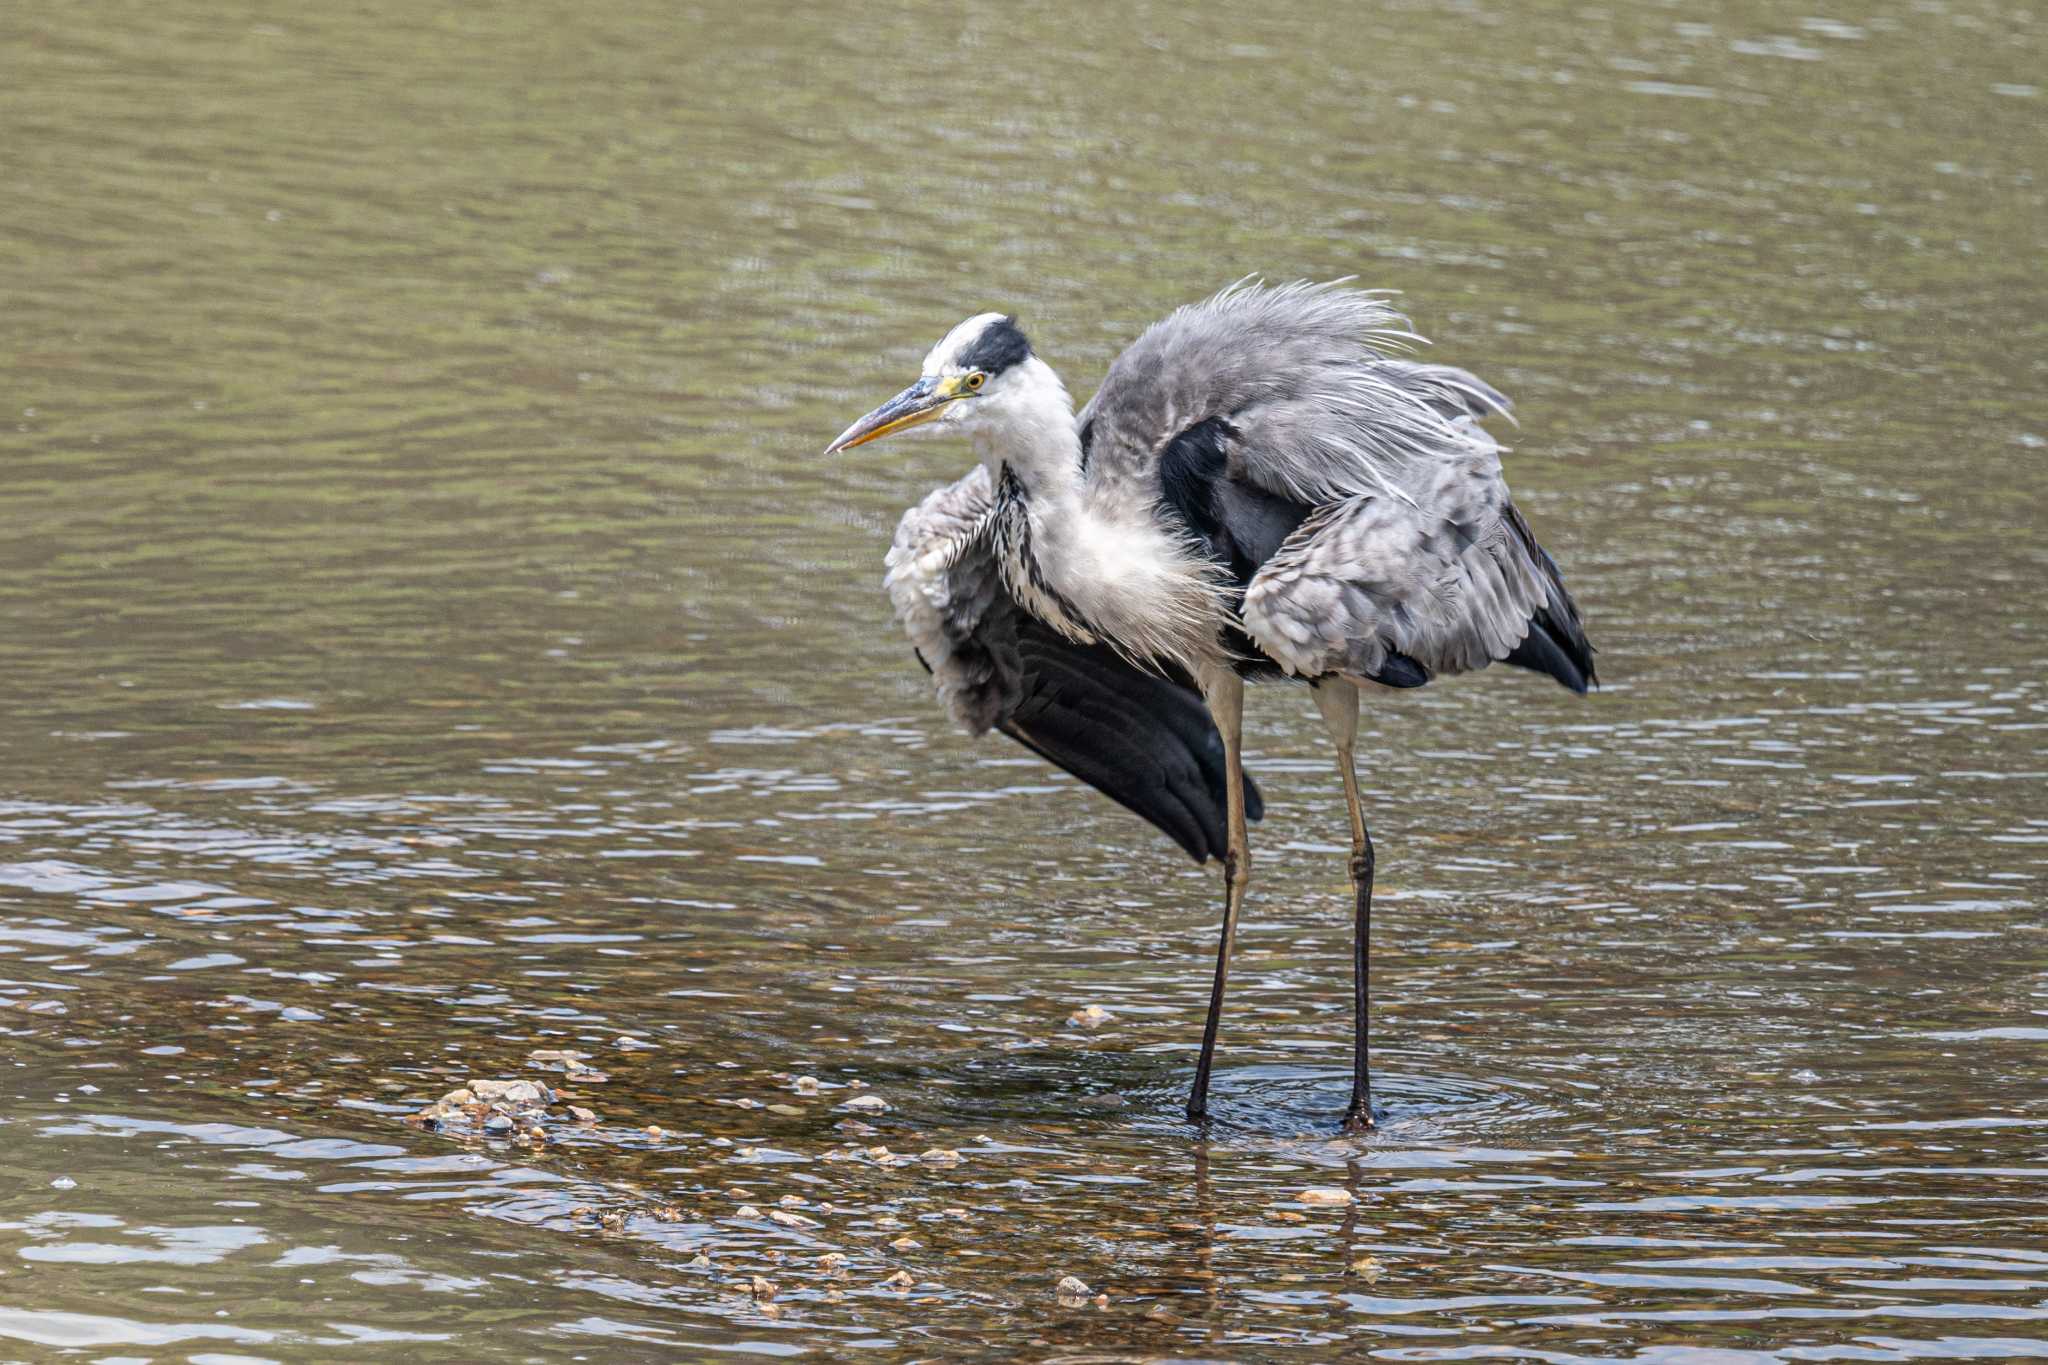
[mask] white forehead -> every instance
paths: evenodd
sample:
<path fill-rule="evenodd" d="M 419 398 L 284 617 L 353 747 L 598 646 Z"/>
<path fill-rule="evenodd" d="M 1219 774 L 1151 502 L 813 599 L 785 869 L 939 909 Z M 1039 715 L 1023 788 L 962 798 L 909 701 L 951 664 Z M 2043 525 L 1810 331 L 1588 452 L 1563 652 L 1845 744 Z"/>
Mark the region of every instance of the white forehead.
<path fill-rule="evenodd" d="M 922 372 L 926 375 L 934 375 L 961 368 L 956 358 L 972 345 L 988 327 L 1004 320 L 1005 314 L 998 312 L 986 312 L 969 318 L 955 326 L 947 335 L 932 348 L 925 359 Z"/>

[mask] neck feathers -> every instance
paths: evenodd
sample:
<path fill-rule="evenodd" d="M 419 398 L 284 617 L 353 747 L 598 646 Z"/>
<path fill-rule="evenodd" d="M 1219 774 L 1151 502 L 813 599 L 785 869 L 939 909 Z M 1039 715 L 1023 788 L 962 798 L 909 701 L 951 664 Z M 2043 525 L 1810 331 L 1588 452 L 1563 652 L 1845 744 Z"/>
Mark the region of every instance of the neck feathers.
<path fill-rule="evenodd" d="M 978 425 L 975 435 L 977 452 L 998 484 L 1008 470 L 1027 497 L 1050 497 L 1077 484 L 1081 470 L 1081 448 L 1075 425 L 1071 399 L 1055 371 L 1033 355 L 1002 377 L 1006 391 Z"/>

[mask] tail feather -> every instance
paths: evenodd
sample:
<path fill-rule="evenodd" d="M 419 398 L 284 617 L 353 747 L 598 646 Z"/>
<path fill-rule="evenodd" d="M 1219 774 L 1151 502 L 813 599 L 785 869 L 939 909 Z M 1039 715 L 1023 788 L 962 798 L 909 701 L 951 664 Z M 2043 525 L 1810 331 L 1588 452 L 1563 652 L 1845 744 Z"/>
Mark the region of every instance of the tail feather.
<path fill-rule="evenodd" d="M 1506 519 L 1518 534 L 1543 577 L 1547 601 L 1532 614 L 1525 638 L 1506 657 L 1504 662 L 1550 676 L 1579 695 L 1599 683 L 1592 656 L 1596 653 L 1586 634 L 1580 614 L 1553 559 L 1536 540 L 1518 509 L 1509 505 Z"/>

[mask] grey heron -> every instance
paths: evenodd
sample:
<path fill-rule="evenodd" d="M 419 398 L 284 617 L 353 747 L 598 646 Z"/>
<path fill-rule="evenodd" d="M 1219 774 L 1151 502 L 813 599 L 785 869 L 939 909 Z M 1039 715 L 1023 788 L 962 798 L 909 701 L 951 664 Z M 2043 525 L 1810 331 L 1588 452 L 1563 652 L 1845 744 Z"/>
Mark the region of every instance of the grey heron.
<path fill-rule="evenodd" d="M 1331 741 L 1349 812 L 1354 909 L 1354 1078 L 1345 1127 L 1371 1128 L 1368 1038 L 1370 911 L 1375 859 L 1353 758 L 1361 687 L 1408 688 L 1500 661 L 1546 674 L 1578 694 L 1595 681 L 1591 646 L 1558 570 L 1508 496 L 1498 446 L 1480 420 L 1510 412 L 1503 395 L 1464 370 L 1409 359 L 1414 333 L 1381 293 L 1334 285 L 1240 283 L 1155 323 L 1113 362 L 1096 394 L 1077 415 L 1065 388 L 1010 315 L 982 313 L 958 324 L 926 355 L 918 381 L 850 426 L 826 450 L 831 455 L 920 425 L 967 434 L 980 463 L 904 514 L 887 557 L 886 588 L 943 705 L 973 735 L 997 729 L 1141 815 L 1198 860 L 1223 863 L 1223 920 L 1204 1034 L 1187 1113 L 1203 1120 L 1232 949 L 1250 872 L 1247 821 L 1261 818 L 1262 799 L 1242 770 L 1243 681 L 1277 676 L 1307 681 Z"/>

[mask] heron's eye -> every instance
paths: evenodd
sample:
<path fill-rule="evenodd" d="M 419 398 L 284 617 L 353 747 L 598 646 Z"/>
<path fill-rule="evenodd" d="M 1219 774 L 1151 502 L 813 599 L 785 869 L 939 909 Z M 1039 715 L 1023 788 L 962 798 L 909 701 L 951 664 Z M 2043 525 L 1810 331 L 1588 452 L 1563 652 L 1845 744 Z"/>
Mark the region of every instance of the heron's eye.
<path fill-rule="evenodd" d="M 970 392 L 978 392 L 984 385 L 988 377 L 984 372 L 972 372 L 965 377 L 964 384 L 966 389 Z"/>

